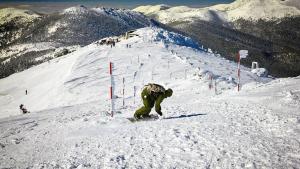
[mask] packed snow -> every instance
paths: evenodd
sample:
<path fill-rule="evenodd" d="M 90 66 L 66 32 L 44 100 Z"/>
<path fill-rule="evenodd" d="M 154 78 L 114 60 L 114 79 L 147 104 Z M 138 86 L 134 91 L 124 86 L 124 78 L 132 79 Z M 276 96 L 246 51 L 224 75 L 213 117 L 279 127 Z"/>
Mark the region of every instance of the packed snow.
<path fill-rule="evenodd" d="M 200 49 L 193 48 L 194 42 L 189 38 L 157 28 L 141 28 L 134 33 L 139 35 L 117 43 L 115 47 L 103 46 L 93 43 L 72 53 L 12 75 L 0 81 L 0 168 L 299 168 L 300 160 L 300 121 L 299 117 L 300 103 L 300 78 L 275 79 L 258 77 L 245 67 L 241 67 L 242 90 L 237 93 L 237 64 L 212 53 L 207 53 Z M 125 118 L 133 116 L 134 111 L 141 106 L 140 89 L 149 82 L 158 83 L 174 91 L 173 96 L 163 101 L 162 106 L 163 116 L 155 121 L 145 121 L 133 123 Z M 108 69 L 110 60 L 113 64 L 113 73 L 116 110 L 113 117 L 109 116 L 110 106 L 109 94 L 110 78 Z M 32 113 L 22 115 L 17 108 L 22 104 Z M 125 78 L 125 106 L 122 105 L 123 78 Z M 134 98 L 134 85 L 139 89 Z M 212 89 L 208 88 L 212 80 Z M 181 46 L 185 43 L 191 45 Z"/>

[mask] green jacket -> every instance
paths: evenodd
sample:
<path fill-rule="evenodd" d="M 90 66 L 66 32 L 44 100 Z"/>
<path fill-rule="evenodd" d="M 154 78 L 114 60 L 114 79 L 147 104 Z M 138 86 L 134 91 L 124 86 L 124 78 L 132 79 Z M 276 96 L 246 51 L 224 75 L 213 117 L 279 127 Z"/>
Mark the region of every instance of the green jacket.
<path fill-rule="evenodd" d="M 167 98 L 166 94 L 164 93 L 149 93 L 147 89 L 146 88 L 144 89 L 143 90 L 141 94 L 141 98 L 142 96 L 143 101 L 147 101 L 150 102 L 150 107 L 152 107 L 155 101 L 155 109 L 158 114 L 162 114 L 161 110 L 161 106 L 160 105 L 165 98 Z"/>

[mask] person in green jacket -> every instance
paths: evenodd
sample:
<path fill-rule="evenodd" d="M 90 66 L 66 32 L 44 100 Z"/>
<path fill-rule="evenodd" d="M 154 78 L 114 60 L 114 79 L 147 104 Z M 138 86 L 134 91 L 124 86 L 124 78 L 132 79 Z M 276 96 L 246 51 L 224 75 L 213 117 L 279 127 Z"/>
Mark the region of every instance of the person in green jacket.
<path fill-rule="evenodd" d="M 156 84 L 150 84 L 152 83 L 149 84 L 144 86 L 141 95 L 143 102 L 144 106 L 137 110 L 134 115 L 135 118 L 138 119 L 150 117 L 149 113 L 150 115 L 151 110 L 154 106 L 155 104 L 155 111 L 161 116 L 162 116 L 161 107 L 160 105 L 165 98 L 170 97 L 171 97 L 173 93 L 172 89 L 169 89 L 165 90 L 165 88 L 160 85 Z"/>

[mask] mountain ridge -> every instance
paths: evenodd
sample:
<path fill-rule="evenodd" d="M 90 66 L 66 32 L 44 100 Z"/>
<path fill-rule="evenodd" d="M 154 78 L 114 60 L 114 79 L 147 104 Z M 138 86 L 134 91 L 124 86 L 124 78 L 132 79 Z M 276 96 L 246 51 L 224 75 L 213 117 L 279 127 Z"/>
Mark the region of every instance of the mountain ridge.
<path fill-rule="evenodd" d="M 0 25 L 0 34 L 5 38 L 1 38 L 0 57 L 1 70 L 0 77 L 5 77 L 13 73 L 24 70 L 33 65 L 50 59 L 56 56 L 61 56 L 60 52 L 67 53 L 73 51 L 76 46 L 84 46 L 105 37 L 118 36 L 128 31 L 148 26 L 152 23 L 147 17 L 142 14 L 130 10 L 114 8 L 105 8 L 101 7 L 95 8 L 87 8 L 81 5 L 79 6 L 71 7 L 66 9 L 62 12 L 44 15 L 33 21 L 28 23 L 25 28 L 21 27 L 23 24 L 10 20 L 10 22 Z M 37 47 L 43 45 L 42 49 Z M 27 63 L 25 67 L 22 63 Z M 22 49 L 18 47 L 23 46 Z"/>
<path fill-rule="evenodd" d="M 222 18 L 222 20 L 229 22 L 235 21 L 242 18 L 248 20 L 250 19 L 255 20 L 263 19 L 265 20 L 269 20 L 281 18 L 289 16 L 300 16 L 300 10 L 296 7 L 291 6 L 284 3 L 280 0 L 237 0 L 229 4 L 221 4 L 208 7 L 200 8 L 193 8 L 185 6 L 177 6 L 173 7 L 163 8 L 164 5 L 156 5 L 140 6 L 132 10 L 143 13 L 146 15 L 152 15 L 156 17 L 160 21 L 163 23 L 169 23 L 182 20 L 192 21 L 194 17 L 200 19 L 207 21 L 214 21 L 210 18 L 208 18 L 210 12 L 214 12 L 214 13 Z M 178 15 L 179 11 L 182 14 Z"/>

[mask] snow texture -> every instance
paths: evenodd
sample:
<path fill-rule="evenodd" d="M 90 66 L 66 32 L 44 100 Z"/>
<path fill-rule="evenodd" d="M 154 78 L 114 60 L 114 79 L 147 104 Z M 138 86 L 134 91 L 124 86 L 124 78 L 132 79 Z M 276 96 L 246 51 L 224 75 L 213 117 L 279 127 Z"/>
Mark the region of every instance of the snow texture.
<path fill-rule="evenodd" d="M 268 71 L 264 68 L 257 68 L 250 71 L 260 77 L 267 77 L 268 73 Z"/>
<path fill-rule="evenodd" d="M 300 160 L 300 121 L 299 117 L 300 103 L 300 77 L 273 80 L 254 76 L 249 69 L 241 66 L 242 91 L 236 92 L 237 64 L 219 56 L 189 47 L 173 44 L 180 39 L 180 43 L 191 43 L 188 38 L 156 28 L 144 28 L 134 32 L 139 35 L 117 43 L 116 47 L 102 46 L 93 43 L 72 53 L 12 75 L 0 81 L 0 154 L 0 168 L 299 168 Z M 125 118 L 133 116 L 134 111 L 142 104 L 140 98 L 140 89 L 149 82 L 159 83 L 168 88 L 172 88 L 174 92 L 172 97 L 165 100 L 162 104 L 163 117 L 155 121 L 132 123 Z M 108 116 L 110 102 L 108 93 L 110 81 L 108 70 L 109 61 L 113 62 L 113 72 L 115 85 L 116 111 L 114 117 Z M 22 103 L 32 113 L 21 115 L 17 107 Z M 125 106 L 122 106 L 122 81 L 125 77 Z M 211 76 L 213 81 L 213 90 L 208 90 Z M 134 98 L 134 85 L 139 89 Z M 27 88 L 28 94 L 24 95 Z"/>

